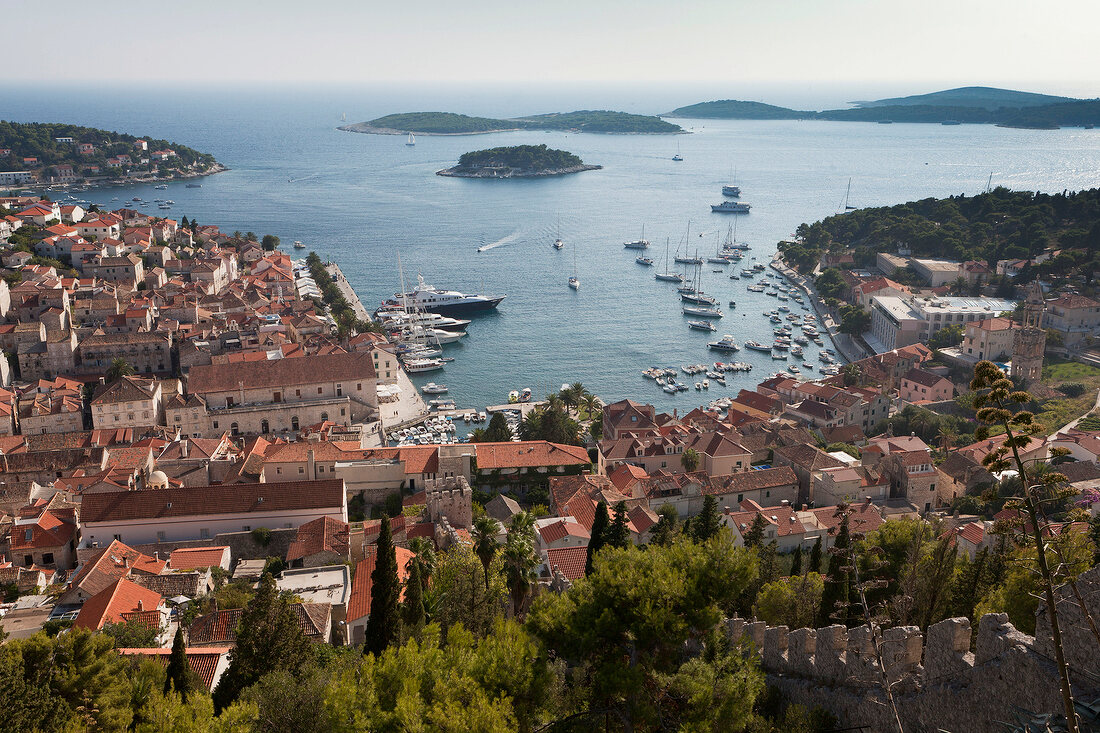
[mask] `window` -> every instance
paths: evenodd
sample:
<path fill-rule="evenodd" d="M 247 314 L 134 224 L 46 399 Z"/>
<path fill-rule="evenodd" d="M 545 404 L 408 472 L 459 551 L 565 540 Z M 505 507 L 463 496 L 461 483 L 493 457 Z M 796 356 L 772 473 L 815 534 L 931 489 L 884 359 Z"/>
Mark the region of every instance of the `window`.
<path fill-rule="evenodd" d="M 44 553 L 42 556 L 42 560 L 43 564 L 48 565 L 52 565 L 54 562 L 54 557 L 53 553 Z"/>
<path fill-rule="evenodd" d="M 342 385 L 337 383 L 336 388 L 336 393 L 337 397 L 342 396 Z"/>
<path fill-rule="evenodd" d="M 318 472 L 321 473 L 325 473 L 325 468 L 323 465 L 318 467 Z"/>
<path fill-rule="evenodd" d="M 250 525 L 246 525 L 242 526 L 242 531 L 249 532 L 247 531 L 251 531 L 251 529 Z"/>
<path fill-rule="evenodd" d="M 341 416 L 346 416 L 346 408 L 341 408 L 340 412 Z"/>
<path fill-rule="evenodd" d="M 209 539 L 210 537 L 209 528 L 200 528 L 200 539 Z"/>
<path fill-rule="evenodd" d="M 328 420 L 328 413 L 326 412 L 322 412 L 320 416 L 322 422 Z"/>
<path fill-rule="evenodd" d="M 295 392 L 295 396 L 297 397 L 301 397 L 301 391 L 300 389 L 296 389 Z"/>
<path fill-rule="evenodd" d="M 162 542 L 166 541 L 166 535 L 164 531 L 157 531 L 156 536 L 157 534 L 157 540 L 158 542 Z"/>
<path fill-rule="evenodd" d="M 269 422 L 266 418 L 261 421 L 261 434 L 269 434 Z"/>
<path fill-rule="evenodd" d="M 239 435 L 239 428 L 238 423 L 235 422 L 231 424 L 231 434 L 235 436 Z"/>
<path fill-rule="evenodd" d="M 113 537 L 113 539 L 118 541 L 122 541 L 122 538 L 120 534 L 114 534 Z"/>
<path fill-rule="evenodd" d="M 276 470 L 276 474 L 281 475 L 281 467 L 277 467 Z"/>
<path fill-rule="evenodd" d="M 743 500 L 743 494 L 738 494 L 738 495 L 737 501 L 739 505 Z"/>
<path fill-rule="evenodd" d="M 291 427 L 293 431 L 299 431 L 299 421 L 297 416 L 292 416 L 291 421 Z"/>
<path fill-rule="evenodd" d="M 217 420 L 215 420 L 212 422 L 212 426 L 215 430 L 219 428 L 219 424 Z"/>
<path fill-rule="evenodd" d="M 25 555 L 24 558 L 24 565 L 27 566 L 31 566 L 34 564 L 32 555 Z"/>
<path fill-rule="evenodd" d="M 300 466 L 298 468 L 298 473 L 300 474 L 304 474 L 304 467 Z"/>
<path fill-rule="evenodd" d="M 356 386 L 357 391 L 361 391 L 362 389 L 362 383 L 357 383 L 357 388 Z"/>
<path fill-rule="evenodd" d="M 318 387 L 317 390 L 317 394 L 322 394 L 323 392 L 323 391 L 322 387 Z"/>
<path fill-rule="evenodd" d="M 277 391 L 273 393 L 273 402 L 278 403 L 282 401 L 282 391 Z"/>

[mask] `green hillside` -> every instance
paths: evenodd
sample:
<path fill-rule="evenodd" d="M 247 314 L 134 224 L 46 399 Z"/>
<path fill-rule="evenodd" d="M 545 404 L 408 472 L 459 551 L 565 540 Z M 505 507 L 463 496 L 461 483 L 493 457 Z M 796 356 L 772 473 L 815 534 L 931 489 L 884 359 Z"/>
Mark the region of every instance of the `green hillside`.
<path fill-rule="evenodd" d="M 62 164 L 71 164 L 78 170 L 95 164 L 104 170 L 108 168 L 107 159 L 119 155 L 129 155 L 137 168 L 140 156 L 133 143 L 140 138 L 129 134 L 61 123 L 17 123 L 0 120 L 0 149 L 10 149 L 11 153 L 0 163 L 3 170 L 30 170 Z M 216 163 L 213 156 L 169 141 L 146 136 L 141 138 L 147 142 L 148 151 L 171 149 L 177 153 L 172 166 L 210 167 Z M 93 152 L 84 154 L 78 152 L 76 143 L 92 143 L 95 147 Z M 23 164 L 24 157 L 37 157 L 37 163 Z M 55 138 L 72 138 L 74 143 L 58 142 Z"/>
<path fill-rule="evenodd" d="M 996 110 L 1003 107 L 1014 108 L 1031 107 L 1077 101 L 1072 98 L 997 88 L 977 86 L 970 86 L 924 94 L 854 103 L 862 107 L 909 106 L 975 107 L 991 110 Z"/>
<path fill-rule="evenodd" d="M 783 107 L 752 101 L 730 100 L 717 100 L 680 107 L 670 112 L 665 116 L 701 119 L 800 119 L 815 116 L 815 112 L 799 111 Z"/>
<path fill-rule="evenodd" d="M 352 131 L 369 132 L 388 129 L 406 132 L 436 134 L 469 134 L 518 129 L 541 130 L 573 130 L 582 132 L 663 134 L 683 132 L 679 126 L 662 120 L 658 117 L 605 110 L 582 110 L 566 113 L 554 113 L 507 119 L 485 118 L 445 112 L 424 112 L 392 114 L 343 128 Z"/>

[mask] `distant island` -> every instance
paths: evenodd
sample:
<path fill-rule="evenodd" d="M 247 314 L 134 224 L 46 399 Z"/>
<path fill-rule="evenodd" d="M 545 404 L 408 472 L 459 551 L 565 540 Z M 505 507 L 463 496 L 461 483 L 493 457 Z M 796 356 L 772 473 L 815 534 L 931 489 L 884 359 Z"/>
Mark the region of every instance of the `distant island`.
<path fill-rule="evenodd" d="M 958 123 L 993 124 L 1001 126 L 1037 129 L 1053 129 L 1063 126 L 1092 126 L 1100 123 L 1100 100 L 1086 100 L 987 87 L 964 87 L 926 94 L 857 102 L 853 108 L 820 111 L 798 110 L 751 101 L 733 100 L 719 100 L 680 107 L 662 116 L 678 118 L 773 120 L 781 119 L 878 122 Z"/>
<path fill-rule="evenodd" d="M 457 165 L 437 172 L 440 176 L 475 178 L 522 178 L 554 176 L 599 169 L 603 166 L 585 164 L 579 157 L 566 151 L 548 148 L 545 144 L 493 148 L 465 153 L 460 158 Z"/>
<path fill-rule="evenodd" d="M 342 126 L 337 129 L 353 132 L 381 134 L 464 135 L 520 130 L 545 130 L 619 134 L 675 134 L 685 132 L 680 126 L 663 120 L 658 117 L 603 110 L 582 110 L 566 113 L 554 113 L 507 119 L 476 117 L 446 112 L 417 112 L 386 115 L 369 121 Z"/>
<path fill-rule="evenodd" d="M 4 171 L 1 183 L 21 185 L 46 184 L 91 184 L 112 181 L 132 182 L 196 177 L 225 170 L 211 155 L 166 140 L 61 123 L 20 123 L 0 121 L 0 171 Z"/>

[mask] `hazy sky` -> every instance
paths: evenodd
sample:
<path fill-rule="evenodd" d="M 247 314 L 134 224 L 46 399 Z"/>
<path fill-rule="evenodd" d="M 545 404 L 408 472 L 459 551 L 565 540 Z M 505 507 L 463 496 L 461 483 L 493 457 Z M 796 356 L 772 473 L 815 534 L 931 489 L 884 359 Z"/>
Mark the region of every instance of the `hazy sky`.
<path fill-rule="evenodd" d="M 790 82 L 890 86 L 901 93 L 974 83 L 1084 96 L 1100 96 L 1100 4 L 1095 0 L 1062 0 L 1047 3 L 1019 0 L 546 0 L 435 0 L 401 1 L 179 0 L 163 2 L 5 0 L 4 18 L 36 17 L 0 42 L 0 66 L 7 81 L 100 81 L 385 83 L 490 82 L 717 82 L 726 94 Z"/>

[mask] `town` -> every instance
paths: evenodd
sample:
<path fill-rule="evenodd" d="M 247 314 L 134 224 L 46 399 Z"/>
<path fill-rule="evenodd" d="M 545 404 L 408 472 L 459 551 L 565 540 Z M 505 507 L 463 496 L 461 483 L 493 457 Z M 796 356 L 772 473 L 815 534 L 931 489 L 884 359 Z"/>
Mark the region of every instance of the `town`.
<path fill-rule="evenodd" d="M 632 400 L 599 400 L 577 385 L 547 399 L 517 431 L 497 416 L 467 441 L 391 445 L 390 434 L 432 413 L 409 379 L 393 339 L 366 318 L 335 265 L 282 253 L 277 236 L 222 232 L 217 225 L 158 217 L 125 208 L 105 212 L 24 194 L 0 199 L 0 346 L 0 540 L 3 631 L 9 641 L 84 629 L 118 638 L 118 655 L 160 662 L 182 653 L 204 689 L 228 704 L 253 681 L 230 662 L 257 599 L 281 593 L 303 638 L 320 645 L 385 650 L 400 634 L 379 635 L 384 568 L 390 567 L 406 606 L 414 585 L 424 623 L 422 592 L 433 594 L 431 617 L 444 625 L 490 628 L 495 618 L 528 616 L 542 596 L 563 595 L 602 566 L 592 564 L 600 547 L 668 547 L 679 537 L 705 542 L 722 533 L 759 568 L 752 592 L 726 607 L 729 638 L 753 637 L 770 684 L 845 721 L 873 681 L 873 666 L 856 670 L 857 649 L 881 651 L 878 637 L 856 637 L 865 618 L 824 586 L 842 575 L 843 556 L 857 539 L 895 551 L 890 582 L 911 607 L 898 611 L 880 646 L 897 649 L 884 671 L 906 681 L 901 708 L 912 711 L 943 694 L 927 654 L 920 685 L 921 637 L 954 661 L 938 660 L 940 678 L 962 679 L 977 663 L 966 659 L 972 622 L 985 663 L 1043 665 L 1045 608 L 1004 597 L 1005 564 L 1027 559 L 1027 543 L 1003 528 L 1024 515 L 1012 502 L 1022 491 L 1016 466 L 1001 465 L 1010 447 L 1023 462 L 1056 463 L 1065 491 L 1042 530 L 1066 541 L 1061 553 L 1094 553 L 1100 509 L 1100 418 L 1092 416 L 1100 374 L 1086 348 L 1100 331 L 1100 303 L 1070 291 L 1046 293 L 1035 280 L 1000 297 L 980 294 L 985 278 L 1018 274 L 1021 263 L 950 262 L 879 253 L 876 269 L 847 269 L 841 256 L 806 277 L 779 261 L 775 266 L 837 316 L 844 350 L 871 353 L 818 380 L 773 375 L 721 403 L 669 414 Z M 1075 413 L 1039 410 L 1037 427 L 1018 443 L 981 414 L 971 380 L 987 364 L 1040 402 L 1077 400 Z M 487 610 L 455 600 L 462 568 L 483 568 Z M 839 616 L 853 629 L 827 642 L 848 664 L 825 671 L 826 629 L 818 629 L 816 667 L 806 636 Z M 987 709 L 977 700 L 968 711 L 925 713 L 928 723 L 965 729 Z M 1013 698 L 1039 707 L 1059 698 L 1052 680 L 1012 689 Z M 836 694 L 797 692 L 806 679 L 827 679 Z M 551 433 L 549 415 L 574 424 L 572 431 Z M 1078 582 L 1094 589 L 1100 577 L 1088 570 Z M 918 276 L 907 285 L 892 279 L 901 269 Z M 488 576 L 503 555 L 500 588 Z M 969 680 L 974 699 L 987 681 Z"/>

